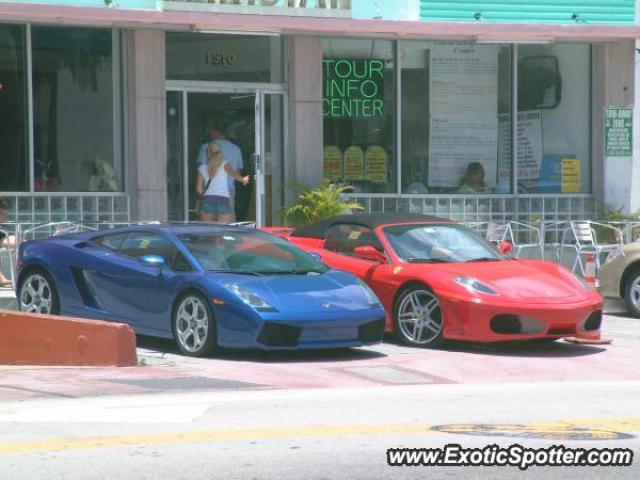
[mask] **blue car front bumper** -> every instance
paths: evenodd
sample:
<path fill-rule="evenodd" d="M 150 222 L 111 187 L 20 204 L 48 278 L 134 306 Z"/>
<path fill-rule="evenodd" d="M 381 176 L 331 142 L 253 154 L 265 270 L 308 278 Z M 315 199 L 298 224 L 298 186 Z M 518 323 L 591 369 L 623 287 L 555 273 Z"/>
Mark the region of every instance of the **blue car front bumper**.
<path fill-rule="evenodd" d="M 287 350 L 353 347 L 381 343 L 384 334 L 385 320 L 384 310 L 376 308 L 362 311 L 340 312 L 337 316 L 326 313 L 303 313 L 294 316 L 277 312 L 261 313 L 251 328 L 226 330 L 223 325 L 231 322 L 219 322 L 218 329 L 220 346 L 234 348 L 247 348 L 265 350 Z"/>

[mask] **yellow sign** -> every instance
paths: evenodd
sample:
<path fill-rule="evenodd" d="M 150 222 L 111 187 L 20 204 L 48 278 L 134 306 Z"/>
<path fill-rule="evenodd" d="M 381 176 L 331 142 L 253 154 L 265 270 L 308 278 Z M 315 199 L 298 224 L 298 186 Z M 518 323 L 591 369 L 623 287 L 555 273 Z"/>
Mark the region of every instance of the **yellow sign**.
<path fill-rule="evenodd" d="M 329 181 L 333 181 L 341 179 L 343 175 L 343 159 L 341 150 L 335 146 L 325 146 L 323 153 L 323 177 Z"/>
<path fill-rule="evenodd" d="M 344 153 L 344 176 L 345 180 L 364 180 L 364 153 L 363 149 L 357 146 L 349 146 Z"/>
<path fill-rule="evenodd" d="M 580 160 L 576 159 L 564 158 L 561 161 L 561 193 L 579 193 L 580 189 Z"/>
<path fill-rule="evenodd" d="M 388 180 L 387 175 L 387 154 L 384 148 L 380 146 L 372 146 L 367 148 L 365 156 L 366 172 L 366 180 L 376 182 L 385 182 Z"/>

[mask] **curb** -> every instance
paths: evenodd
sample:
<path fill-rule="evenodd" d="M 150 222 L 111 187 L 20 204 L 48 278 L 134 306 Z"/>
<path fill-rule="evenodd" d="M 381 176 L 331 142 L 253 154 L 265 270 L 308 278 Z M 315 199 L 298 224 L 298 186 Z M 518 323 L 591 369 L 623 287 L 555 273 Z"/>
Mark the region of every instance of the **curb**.
<path fill-rule="evenodd" d="M 0 364 L 20 365 L 93 366 L 133 366 L 137 365 L 136 346 L 136 337 L 131 327 L 125 324 L 60 316 L 26 313 L 0 309 Z"/>

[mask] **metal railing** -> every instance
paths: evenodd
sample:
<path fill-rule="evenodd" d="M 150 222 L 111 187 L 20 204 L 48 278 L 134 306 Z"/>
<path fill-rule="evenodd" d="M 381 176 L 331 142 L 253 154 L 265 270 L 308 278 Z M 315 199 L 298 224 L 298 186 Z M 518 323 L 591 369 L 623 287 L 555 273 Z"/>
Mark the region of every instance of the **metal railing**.
<path fill-rule="evenodd" d="M 77 222 L 64 221 L 60 222 L 35 223 L 31 222 L 9 222 L 0 224 L 0 229 L 5 235 L 5 244 L 0 246 L 0 267 L 7 278 L 11 277 L 15 271 L 15 265 L 20 244 L 24 241 L 71 233 L 93 230 L 102 230 L 120 227 L 153 223 L 160 223 L 155 221 L 145 222 Z M 526 246 L 534 256 L 525 255 L 529 258 L 544 258 L 566 264 L 557 253 L 561 245 L 563 236 L 570 226 L 571 220 L 552 220 L 528 224 L 517 221 L 508 222 L 512 242 L 516 245 Z M 640 240 L 640 222 L 617 222 L 601 222 L 616 227 L 613 231 L 618 230 L 622 232 L 622 244 Z M 468 221 L 462 222 L 482 236 L 487 237 L 488 230 L 494 221 Z M 603 238 L 604 241 L 619 241 L 615 238 Z M 252 227 L 256 226 L 250 223 L 245 226 Z M 539 239 L 540 245 L 534 244 Z M 7 237 L 11 237 L 10 241 L 6 241 Z"/>

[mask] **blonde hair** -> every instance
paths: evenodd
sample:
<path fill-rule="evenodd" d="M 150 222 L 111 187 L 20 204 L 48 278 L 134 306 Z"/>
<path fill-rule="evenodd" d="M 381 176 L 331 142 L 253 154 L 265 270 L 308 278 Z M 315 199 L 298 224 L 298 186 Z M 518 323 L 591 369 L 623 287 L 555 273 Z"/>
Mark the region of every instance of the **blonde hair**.
<path fill-rule="evenodd" d="M 220 167 L 223 163 L 224 155 L 219 145 L 214 142 L 210 142 L 207 147 L 208 167 L 208 173 L 210 178 L 213 178 L 217 174 Z"/>

